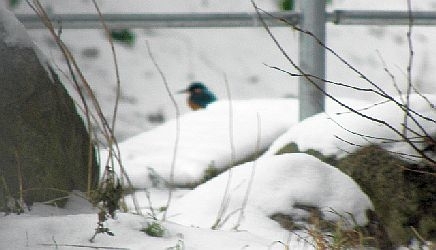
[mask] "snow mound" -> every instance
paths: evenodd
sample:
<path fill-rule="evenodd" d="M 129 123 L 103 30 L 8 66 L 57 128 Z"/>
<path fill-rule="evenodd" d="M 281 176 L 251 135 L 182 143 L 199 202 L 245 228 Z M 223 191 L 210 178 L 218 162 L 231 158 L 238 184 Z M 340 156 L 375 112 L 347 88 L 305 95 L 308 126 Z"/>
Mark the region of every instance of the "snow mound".
<path fill-rule="evenodd" d="M 301 152 L 310 149 L 318 150 L 325 155 L 334 155 L 341 157 L 360 148 L 362 146 L 373 144 L 379 144 L 387 150 L 406 155 L 417 155 L 412 147 L 401 140 L 401 137 L 388 127 L 379 123 L 369 120 L 353 113 L 348 112 L 346 113 L 322 113 L 311 117 L 290 128 L 286 133 L 279 137 L 265 154 L 266 156 L 275 154 L 282 148 L 292 142 L 297 144 Z M 434 120 L 436 120 L 436 111 L 434 107 L 436 103 L 436 95 L 426 95 L 427 100 L 416 94 L 410 95 L 410 107 L 417 113 L 434 121 L 427 120 L 414 114 L 412 114 L 429 135 L 436 135 L 436 130 Z M 374 106 L 368 105 L 369 109 L 360 111 L 364 114 L 373 118 L 385 121 L 398 131 L 402 132 L 404 117 L 404 113 L 399 106 L 392 102 L 387 102 Z M 408 119 L 408 125 L 411 131 L 415 131 L 422 134 L 421 129 L 410 119 Z M 423 148 L 422 143 L 417 143 L 418 148 Z M 371 138 L 364 138 L 358 134 L 373 137 Z M 409 132 L 410 138 L 416 135 Z M 401 103 L 400 98 L 395 99 Z"/>
<path fill-rule="evenodd" d="M 257 154 L 257 138 L 260 137 L 259 148 L 260 152 L 266 150 L 273 141 L 290 127 L 298 121 L 298 104 L 296 99 L 265 99 L 261 100 L 231 101 L 231 115 L 229 101 L 219 101 L 210 105 L 206 109 L 189 113 L 180 117 L 180 127 L 179 142 L 175 164 L 175 184 L 182 185 L 196 183 L 203 178 L 205 170 L 210 166 L 219 169 L 227 168 L 232 164 L 230 136 L 232 130 L 234 150 L 234 163 L 243 161 Z M 156 128 L 138 135 L 119 144 L 124 166 L 135 187 L 146 187 L 151 185 L 151 179 L 160 178 L 169 179 L 177 131 L 177 120 L 172 120 Z M 107 153 L 103 151 L 103 156 Z"/>
<path fill-rule="evenodd" d="M 256 169 L 245 212 L 245 218 L 238 229 L 247 230 L 253 233 L 277 239 L 277 232 L 287 233 L 278 224 L 268 217 L 278 213 L 290 216 L 297 220 L 308 215 L 302 210 L 294 206 L 302 205 L 315 207 L 319 208 L 326 220 L 338 220 L 338 214 L 329 212 L 333 210 L 348 217 L 346 213 L 351 213 L 359 224 L 364 224 L 368 221 L 364 212 L 368 209 L 372 209 L 372 204 L 367 196 L 352 179 L 335 168 L 309 155 L 297 153 L 262 158 L 256 161 L 243 164 L 233 168 L 230 186 L 230 197 L 227 212 L 222 219 L 231 214 L 223 228 L 233 228 L 236 224 L 245 195 L 253 166 Z M 185 225 L 191 225 L 209 229 L 215 222 L 222 200 L 229 174 L 226 172 L 201 185 L 173 203 L 168 212 L 170 220 Z"/>

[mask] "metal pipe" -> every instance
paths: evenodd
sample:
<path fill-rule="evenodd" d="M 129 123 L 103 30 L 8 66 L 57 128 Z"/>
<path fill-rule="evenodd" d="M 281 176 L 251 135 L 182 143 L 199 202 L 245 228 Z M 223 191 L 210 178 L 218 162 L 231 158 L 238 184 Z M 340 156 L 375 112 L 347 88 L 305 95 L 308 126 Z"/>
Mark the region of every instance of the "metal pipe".
<path fill-rule="evenodd" d="M 232 13 L 191 13 L 145 14 L 134 13 L 122 14 L 118 13 L 110 14 L 103 14 L 104 18 L 111 28 L 215 28 L 246 27 L 258 27 L 260 26 L 255 13 L 245 13 L 236 12 Z M 334 11 L 325 13 L 326 21 L 338 25 L 408 25 L 409 21 L 409 17 L 407 11 L 394 11 L 336 10 Z M 99 18 L 97 14 L 53 14 L 49 16 L 56 26 L 61 24 L 63 29 L 98 29 L 102 28 Z M 282 27 L 288 25 L 277 19 L 283 19 L 295 25 L 299 24 L 301 14 L 297 12 L 292 11 L 288 12 L 271 12 L 270 15 L 263 14 L 263 18 L 270 27 Z M 436 25 L 436 12 L 424 11 L 412 12 L 414 25 Z M 38 16 L 31 14 L 16 14 L 17 18 L 29 29 L 41 29 L 45 28 Z"/>
<path fill-rule="evenodd" d="M 299 66 L 304 73 L 316 76 L 321 79 L 325 79 L 325 49 L 314 39 L 308 35 L 300 32 L 299 37 Z M 305 77 L 299 77 L 299 114 L 300 120 L 302 120 L 313 115 L 324 111 L 324 104 L 325 100 L 323 92 L 319 89 L 325 90 L 325 84 L 320 80 L 313 79 L 310 81 Z M 300 6 L 302 15 L 301 22 L 301 28 L 304 30 L 309 31 L 322 42 L 325 43 L 325 0 L 300 0 Z"/>
<path fill-rule="evenodd" d="M 108 26 L 115 29 L 122 28 L 218 28 L 241 27 L 261 27 L 256 13 L 196 13 L 148 14 L 130 13 L 128 14 L 104 14 L 103 17 Z M 97 14 L 51 14 L 49 17 L 55 26 L 62 26 L 63 29 L 99 29 L 103 27 Z M 279 19 L 283 19 L 290 23 L 295 25 L 299 23 L 300 14 L 291 10 L 290 12 L 273 12 L 269 14 L 261 14 L 266 23 L 271 26 L 286 26 L 289 25 Z M 23 23 L 26 28 L 31 29 L 38 29 L 45 28 L 39 18 L 39 17 L 33 14 L 16 14 L 17 18 Z"/>
<path fill-rule="evenodd" d="M 410 20 L 409 19 L 409 13 L 406 11 L 377 11 L 355 10 L 336 10 L 327 14 L 327 21 L 334 24 L 343 25 L 408 25 Z M 412 14 L 413 21 L 413 25 L 436 25 L 436 12 L 426 11 L 413 11 Z"/>

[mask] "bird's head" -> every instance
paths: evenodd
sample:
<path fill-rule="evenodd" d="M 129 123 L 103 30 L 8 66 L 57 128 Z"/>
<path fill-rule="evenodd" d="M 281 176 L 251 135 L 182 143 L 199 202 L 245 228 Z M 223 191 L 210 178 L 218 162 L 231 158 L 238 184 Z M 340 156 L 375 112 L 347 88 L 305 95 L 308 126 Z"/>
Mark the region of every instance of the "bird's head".
<path fill-rule="evenodd" d="M 208 90 L 208 89 L 203 83 L 199 82 L 192 82 L 189 86 L 188 88 L 181 90 L 177 93 L 188 93 L 192 95 L 193 94 L 199 94 L 203 93 L 210 90 Z"/>

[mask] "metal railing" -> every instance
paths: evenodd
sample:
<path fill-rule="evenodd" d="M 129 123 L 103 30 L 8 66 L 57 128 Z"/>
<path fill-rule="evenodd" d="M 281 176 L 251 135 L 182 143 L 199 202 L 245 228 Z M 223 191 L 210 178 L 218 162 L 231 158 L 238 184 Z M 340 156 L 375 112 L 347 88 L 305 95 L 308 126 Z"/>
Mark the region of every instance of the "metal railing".
<path fill-rule="evenodd" d="M 330 12 L 325 12 L 325 0 L 300 0 L 301 12 L 275 12 L 260 14 L 269 27 L 278 27 L 289 26 L 282 19 L 293 25 L 299 25 L 304 30 L 310 31 L 323 42 L 325 41 L 325 27 L 327 22 L 339 25 L 408 25 L 413 19 L 413 25 L 436 25 L 436 12 L 424 11 L 412 12 L 411 20 L 408 11 L 389 11 L 337 10 Z M 136 14 L 132 13 L 124 14 L 104 14 L 103 17 L 109 28 L 219 28 L 256 27 L 262 26 L 256 13 L 235 12 L 231 13 L 186 13 Z M 299 45 L 299 65 L 304 72 L 317 76 L 321 79 L 325 79 L 325 50 L 313 39 L 305 35 L 300 35 Z M 300 120 L 320 112 L 324 111 L 324 97 L 317 87 L 303 77 L 299 78 Z M 98 14 L 53 14 L 49 16 L 55 25 L 64 29 L 101 29 L 102 25 Z M 41 29 L 45 27 L 36 15 L 16 14 L 17 18 L 29 29 Z M 324 82 L 318 80 L 314 83 L 324 90 Z"/>
<path fill-rule="evenodd" d="M 104 19 L 111 28 L 226 28 L 249 27 L 257 27 L 261 26 L 255 13 L 233 12 L 235 13 L 163 13 L 157 14 L 133 13 L 123 14 L 119 13 L 113 14 L 103 14 Z M 325 21 L 331 23 L 338 25 L 407 25 L 409 21 L 409 17 L 407 11 L 374 11 L 336 10 L 325 14 Z M 50 17 L 55 24 L 61 24 L 63 29 L 98 29 L 103 28 L 97 14 L 51 14 Z M 262 14 L 263 18 L 270 27 L 283 27 L 288 25 L 278 19 L 286 20 L 295 26 L 301 22 L 301 13 L 293 11 L 286 11 L 282 12 L 271 12 L 270 15 Z M 413 12 L 413 25 L 436 25 L 436 12 L 424 11 Z M 17 18 L 29 29 L 41 29 L 45 28 L 38 16 L 31 14 L 16 14 Z"/>

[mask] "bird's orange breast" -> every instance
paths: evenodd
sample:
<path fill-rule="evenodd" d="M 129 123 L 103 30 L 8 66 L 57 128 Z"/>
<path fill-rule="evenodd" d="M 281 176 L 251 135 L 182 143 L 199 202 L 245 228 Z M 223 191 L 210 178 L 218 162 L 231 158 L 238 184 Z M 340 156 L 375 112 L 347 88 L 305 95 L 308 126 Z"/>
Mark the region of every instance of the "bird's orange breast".
<path fill-rule="evenodd" d="M 188 97 L 188 102 L 187 100 L 189 107 L 193 110 L 197 110 L 202 108 L 202 106 L 199 106 L 201 105 L 195 103 L 189 98 Z"/>

